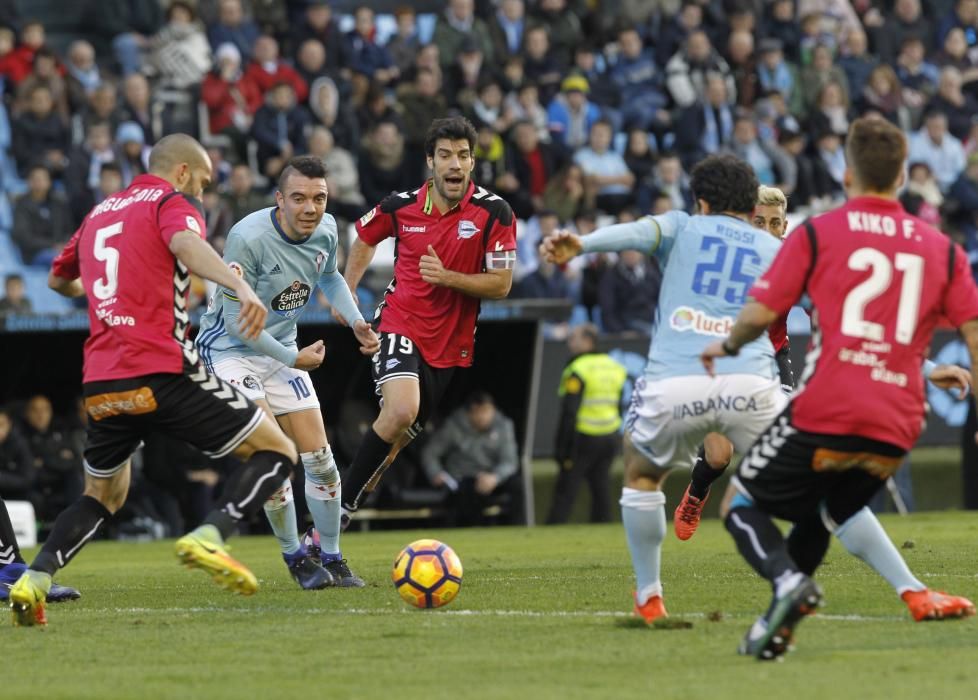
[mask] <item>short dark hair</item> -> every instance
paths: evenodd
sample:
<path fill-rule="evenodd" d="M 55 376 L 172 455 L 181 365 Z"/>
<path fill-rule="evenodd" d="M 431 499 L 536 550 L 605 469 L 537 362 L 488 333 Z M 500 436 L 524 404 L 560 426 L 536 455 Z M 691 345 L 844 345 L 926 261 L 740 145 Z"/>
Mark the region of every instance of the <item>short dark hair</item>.
<path fill-rule="evenodd" d="M 466 118 L 458 116 L 446 118 L 435 119 L 429 128 L 424 141 L 425 156 L 433 157 L 437 141 L 441 139 L 456 140 L 466 140 L 469 144 L 470 150 L 474 149 L 478 136 L 477 131 L 471 122 Z"/>
<path fill-rule="evenodd" d="M 117 162 L 113 161 L 104 162 L 100 167 L 99 173 L 111 172 L 115 172 L 121 174 L 121 167 Z"/>
<path fill-rule="evenodd" d="M 886 192 L 894 188 L 902 172 L 908 150 L 907 139 L 900 129 L 885 119 L 873 117 L 862 117 L 852 123 L 846 143 L 847 164 L 861 185 L 873 191 Z"/>
<path fill-rule="evenodd" d="M 493 397 L 487 392 L 483 390 L 477 390 L 470 394 L 466 399 L 464 405 L 466 410 L 471 410 L 474 408 L 488 404 L 496 405 L 495 404 Z"/>
<path fill-rule="evenodd" d="M 22 274 L 16 272 L 7 274 L 4 281 L 5 285 L 13 281 L 19 281 L 22 283 L 24 282 L 24 278 Z"/>
<path fill-rule="evenodd" d="M 279 176 L 278 185 L 278 190 L 284 193 L 285 183 L 290 176 L 297 173 L 305 177 L 313 179 L 327 177 L 327 170 L 322 160 L 316 156 L 308 155 L 294 157 L 290 160 Z"/>
<path fill-rule="evenodd" d="M 730 154 L 708 156 L 692 169 L 690 185 L 696 200 L 705 200 L 713 213 L 729 212 L 750 214 L 754 209 L 759 183 L 753 169 L 744 161 Z"/>

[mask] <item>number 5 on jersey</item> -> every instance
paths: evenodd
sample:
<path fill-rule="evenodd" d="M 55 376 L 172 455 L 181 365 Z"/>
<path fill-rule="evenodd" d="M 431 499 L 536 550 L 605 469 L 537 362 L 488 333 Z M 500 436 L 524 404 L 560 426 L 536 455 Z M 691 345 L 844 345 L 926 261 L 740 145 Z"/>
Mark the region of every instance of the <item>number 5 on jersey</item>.
<path fill-rule="evenodd" d="M 93 285 L 93 293 L 99 300 L 106 300 L 115 296 L 118 286 L 118 275 L 120 256 L 119 251 L 108 244 L 108 239 L 122 233 L 123 222 L 119 221 L 109 226 L 97 230 L 94 245 L 94 255 L 97 260 L 105 263 L 105 276 L 96 280 Z"/>

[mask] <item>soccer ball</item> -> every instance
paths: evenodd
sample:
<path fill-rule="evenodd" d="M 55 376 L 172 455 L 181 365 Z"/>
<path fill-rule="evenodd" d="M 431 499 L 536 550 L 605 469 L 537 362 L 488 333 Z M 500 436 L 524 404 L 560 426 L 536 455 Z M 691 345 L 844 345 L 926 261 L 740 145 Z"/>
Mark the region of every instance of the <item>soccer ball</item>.
<path fill-rule="evenodd" d="M 406 602 L 418 608 L 436 608 L 447 604 L 455 598 L 459 591 L 462 579 L 462 565 L 457 555 L 448 545 L 433 539 L 421 539 L 411 543 L 402 550 L 395 559 L 392 574 L 393 583 L 401 598 Z"/>

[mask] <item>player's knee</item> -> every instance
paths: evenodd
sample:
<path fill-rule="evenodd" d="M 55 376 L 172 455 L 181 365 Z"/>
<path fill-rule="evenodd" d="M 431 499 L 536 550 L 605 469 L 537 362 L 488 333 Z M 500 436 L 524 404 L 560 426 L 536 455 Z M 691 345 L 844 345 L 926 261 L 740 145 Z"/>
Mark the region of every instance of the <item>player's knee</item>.
<path fill-rule="evenodd" d="M 306 477 L 305 484 L 305 492 L 307 497 L 319 500 L 333 500 L 340 497 L 340 475 L 330 448 L 328 445 L 312 452 L 301 453 L 301 457 Z"/>
<path fill-rule="evenodd" d="M 705 458 L 710 467 L 717 469 L 722 469 L 730 463 L 733 455 L 733 445 L 727 438 L 715 433 L 708 434 L 704 442 L 704 450 Z"/>
<path fill-rule="evenodd" d="M 399 435 L 409 429 L 414 423 L 417 417 L 419 408 L 418 405 L 412 402 L 399 402 L 393 405 L 385 403 L 378 420 L 388 431 Z"/>
<path fill-rule="evenodd" d="M 120 510 L 125 503 L 128 492 L 128 479 L 124 480 L 118 478 L 98 479 L 87 477 L 83 494 L 95 499 L 113 515 Z"/>

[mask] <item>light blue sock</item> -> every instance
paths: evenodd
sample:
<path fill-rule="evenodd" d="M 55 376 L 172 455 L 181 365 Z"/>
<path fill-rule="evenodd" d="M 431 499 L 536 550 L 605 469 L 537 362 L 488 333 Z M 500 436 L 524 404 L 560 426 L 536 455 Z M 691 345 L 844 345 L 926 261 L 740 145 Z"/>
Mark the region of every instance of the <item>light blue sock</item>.
<path fill-rule="evenodd" d="M 865 507 L 835 529 L 835 534 L 850 553 L 860 558 L 880 574 L 901 595 L 907 591 L 922 591 L 927 587 L 914 577 L 908 566 L 891 541 L 876 517 L 868 507 Z"/>
<path fill-rule="evenodd" d="M 298 536 L 296 511 L 292 489 L 290 481 L 286 480 L 264 504 L 264 512 L 283 553 L 287 555 L 296 553 L 301 548 Z"/>
<path fill-rule="evenodd" d="M 645 491 L 624 487 L 620 501 L 623 522 L 636 580 L 636 594 L 638 604 L 644 604 L 652 595 L 662 595 L 662 590 L 660 578 L 661 546 L 666 534 L 665 495 L 660 491 Z"/>
<path fill-rule="evenodd" d="M 320 540 L 320 545 L 324 559 L 339 558 L 340 549 L 339 544 L 341 521 L 341 484 L 339 474 L 329 446 L 314 452 L 301 454 L 305 475 L 305 492 L 307 504 Z"/>

